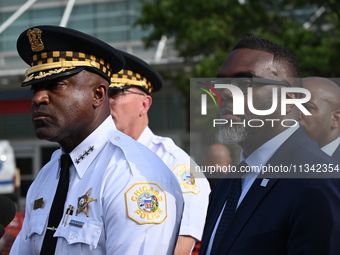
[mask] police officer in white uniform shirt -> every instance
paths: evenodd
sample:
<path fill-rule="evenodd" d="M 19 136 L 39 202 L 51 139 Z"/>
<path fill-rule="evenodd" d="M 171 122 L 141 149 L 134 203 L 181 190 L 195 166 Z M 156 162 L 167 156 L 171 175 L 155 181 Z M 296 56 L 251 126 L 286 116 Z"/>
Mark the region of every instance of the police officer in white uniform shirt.
<path fill-rule="evenodd" d="M 148 126 L 148 117 L 147 113 L 152 103 L 152 99 L 150 94 L 162 88 L 163 80 L 158 72 L 144 61 L 132 55 L 125 52 L 121 52 L 125 59 L 125 64 L 124 69 L 112 76 L 109 91 L 111 114 L 118 129 L 149 148 L 159 156 L 172 171 L 177 178 L 182 190 L 185 203 L 179 237 L 174 254 L 190 254 L 196 240 L 200 240 L 202 235 L 208 202 L 208 198 L 210 191 L 210 187 L 208 182 L 204 175 L 190 171 L 190 165 L 193 166 L 197 163 L 190 159 L 189 155 L 174 143 L 172 139 L 155 135 Z"/>
<path fill-rule="evenodd" d="M 34 254 L 89 254 L 93 255 L 134 254 L 173 254 L 178 234 L 183 208 L 183 199 L 178 182 L 166 165 L 151 151 L 116 129 L 111 117 L 107 93 L 111 74 L 123 68 L 124 60 L 121 54 L 104 42 L 75 30 L 54 26 L 38 26 L 24 31 L 18 39 L 17 46 L 19 54 L 25 62 L 31 65 L 22 86 L 30 86 L 33 93 L 32 102 L 32 119 L 37 138 L 59 143 L 62 148 L 54 152 L 50 160 L 41 170 L 29 189 L 26 199 L 26 211 L 23 226 L 12 247 L 11 254 L 25 255 Z M 71 160 L 69 167 L 63 165 L 68 153 Z M 49 223 L 56 218 L 57 211 L 61 213 L 55 224 Z M 65 202 L 57 200 L 64 191 Z M 65 173 L 69 173 L 65 187 Z"/>

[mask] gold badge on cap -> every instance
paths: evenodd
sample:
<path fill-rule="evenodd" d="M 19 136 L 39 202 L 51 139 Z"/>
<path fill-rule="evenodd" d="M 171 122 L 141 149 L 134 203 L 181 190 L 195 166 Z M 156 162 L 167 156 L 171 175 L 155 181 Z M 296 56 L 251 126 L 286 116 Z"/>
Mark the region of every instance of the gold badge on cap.
<path fill-rule="evenodd" d="M 76 212 L 76 216 L 82 211 L 87 215 L 85 216 L 89 217 L 88 212 L 88 204 L 93 201 L 95 201 L 98 199 L 94 198 L 90 198 L 90 193 L 92 189 L 91 187 L 86 193 L 86 194 L 78 198 L 77 208 Z"/>
<path fill-rule="evenodd" d="M 30 28 L 26 33 L 29 39 L 30 45 L 31 43 L 31 48 L 33 52 L 38 52 L 44 49 L 44 45 L 41 38 L 42 30 L 41 30 L 37 28 L 33 28 L 32 31 Z"/>

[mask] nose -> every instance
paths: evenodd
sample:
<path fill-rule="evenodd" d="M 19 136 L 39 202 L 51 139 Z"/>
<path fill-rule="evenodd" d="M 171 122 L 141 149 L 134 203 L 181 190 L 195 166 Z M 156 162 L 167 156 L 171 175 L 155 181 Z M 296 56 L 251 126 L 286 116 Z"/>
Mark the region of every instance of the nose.
<path fill-rule="evenodd" d="M 224 102 L 225 101 L 231 102 L 233 99 L 233 95 L 230 89 L 223 89 L 221 92 L 221 96 Z"/>
<path fill-rule="evenodd" d="M 48 104 L 49 102 L 49 100 L 48 91 L 44 89 L 40 89 L 38 90 L 34 90 L 33 93 L 32 101 L 32 105 L 37 106 L 41 105 L 42 104 Z"/>
<path fill-rule="evenodd" d="M 222 100 L 222 107 L 226 107 L 231 109 L 233 108 L 234 98 L 232 91 L 226 88 L 225 89 L 221 89 L 220 91 L 220 95 Z"/>

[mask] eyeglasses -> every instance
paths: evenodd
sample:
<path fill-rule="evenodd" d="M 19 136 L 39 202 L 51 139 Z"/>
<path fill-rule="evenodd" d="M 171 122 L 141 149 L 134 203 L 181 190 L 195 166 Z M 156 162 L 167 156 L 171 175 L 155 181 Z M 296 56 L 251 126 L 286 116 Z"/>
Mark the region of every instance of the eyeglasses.
<path fill-rule="evenodd" d="M 145 94 L 141 92 L 130 91 L 127 89 L 109 89 L 109 90 L 108 94 L 110 98 L 116 98 L 120 96 L 124 96 L 129 94 L 133 94 L 145 96 Z"/>
<path fill-rule="evenodd" d="M 241 91 L 245 94 L 247 94 L 247 89 L 251 87 L 256 88 L 269 85 L 278 86 L 282 86 L 289 87 L 288 83 L 276 80 L 261 78 L 253 76 L 251 77 L 230 78 L 219 78 L 215 79 L 210 82 L 213 87 L 216 84 L 225 84 L 232 85 L 236 86 L 241 89 Z M 224 89 L 217 89 L 217 91 L 221 91 Z"/>

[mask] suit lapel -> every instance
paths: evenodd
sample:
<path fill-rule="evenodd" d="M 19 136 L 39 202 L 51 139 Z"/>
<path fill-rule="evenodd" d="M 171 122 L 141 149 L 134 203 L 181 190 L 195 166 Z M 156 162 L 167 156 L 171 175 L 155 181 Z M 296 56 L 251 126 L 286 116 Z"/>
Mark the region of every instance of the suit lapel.
<path fill-rule="evenodd" d="M 274 165 L 283 165 L 287 164 L 290 159 L 295 152 L 295 151 L 299 149 L 302 144 L 309 140 L 306 133 L 302 127 L 301 127 L 293 133 L 278 149 L 274 154 L 268 161 L 267 164 Z"/>
<path fill-rule="evenodd" d="M 224 241 L 220 243 L 217 253 L 220 254 L 227 254 L 230 248 L 237 237 L 247 222 L 258 205 L 265 196 L 275 184 L 278 180 L 277 178 L 273 179 L 268 179 L 278 175 L 270 175 L 266 176 L 269 181 L 264 188 L 261 184 L 264 178 L 258 178 L 256 179 L 238 208 L 232 220 L 229 225 L 223 238 Z"/>
<path fill-rule="evenodd" d="M 335 151 L 332 156 L 334 158 L 340 162 L 340 144 Z"/>

